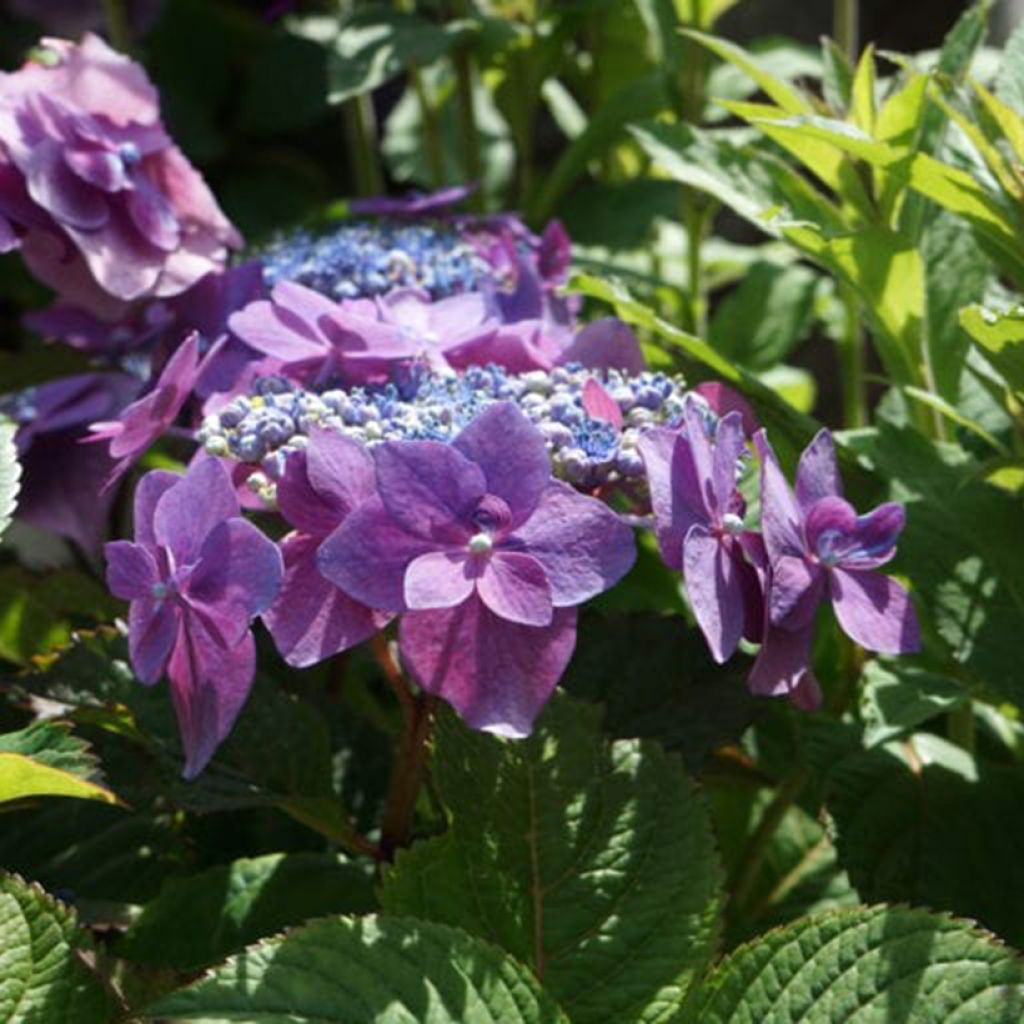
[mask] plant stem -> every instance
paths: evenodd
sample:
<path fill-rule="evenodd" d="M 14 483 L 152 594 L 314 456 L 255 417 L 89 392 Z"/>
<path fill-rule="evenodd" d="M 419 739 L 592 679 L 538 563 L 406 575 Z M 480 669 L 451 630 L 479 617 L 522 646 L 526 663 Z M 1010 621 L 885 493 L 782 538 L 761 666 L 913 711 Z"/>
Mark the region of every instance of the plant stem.
<path fill-rule="evenodd" d="M 839 346 L 841 373 L 844 426 L 849 429 L 867 425 L 868 420 L 866 390 L 864 348 L 860 312 L 860 300 L 851 286 L 840 284 L 839 292 L 844 312 L 843 331 Z"/>
<path fill-rule="evenodd" d="M 379 632 L 370 639 L 370 648 L 387 682 L 395 694 L 401 709 L 403 720 L 407 725 L 415 711 L 415 700 L 409 689 L 401 672 L 390 652 L 387 641 L 383 633 Z"/>
<path fill-rule="evenodd" d="M 407 845 L 410 838 L 417 799 L 420 790 L 428 752 L 428 743 L 436 699 L 424 693 L 413 700 L 413 712 L 405 724 L 396 757 L 382 819 L 380 847 L 385 858 L 391 860 L 396 850 Z"/>
<path fill-rule="evenodd" d="M 774 797 L 765 810 L 752 837 L 732 874 L 729 886 L 733 908 L 740 907 L 746 902 L 754 885 L 773 838 L 785 815 L 810 778 L 810 770 L 803 765 L 794 767 L 780 782 Z"/>
<path fill-rule="evenodd" d="M 122 52 L 129 52 L 131 40 L 128 20 L 124 5 L 124 0 L 103 0 L 103 7 L 108 38 L 113 48 Z"/>
<path fill-rule="evenodd" d="M 482 174 L 482 166 L 475 110 L 472 55 L 466 43 L 459 43 L 454 49 L 451 57 L 456 77 L 456 99 L 462 160 L 467 182 L 480 185 Z M 469 205 L 476 210 L 481 209 L 482 192 L 479 188 L 469 199 Z M 458 17 L 467 17 L 465 0 L 460 0 L 455 6 Z"/>
<path fill-rule="evenodd" d="M 846 55 L 852 64 L 856 64 L 858 56 L 859 42 L 859 0 L 834 0 L 833 17 L 833 34 L 836 44 Z"/>
<path fill-rule="evenodd" d="M 433 188 L 441 188 L 445 183 L 445 170 L 440 126 L 437 113 L 428 95 L 419 66 L 414 62 L 409 63 L 409 77 L 420 107 L 422 136 L 430 183 Z"/>
<path fill-rule="evenodd" d="M 347 139 L 350 150 L 357 194 L 361 196 L 377 196 L 384 192 L 383 175 L 377 158 L 376 119 L 370 93 L 363 93 L 347 101 L 343 106 Z"/>

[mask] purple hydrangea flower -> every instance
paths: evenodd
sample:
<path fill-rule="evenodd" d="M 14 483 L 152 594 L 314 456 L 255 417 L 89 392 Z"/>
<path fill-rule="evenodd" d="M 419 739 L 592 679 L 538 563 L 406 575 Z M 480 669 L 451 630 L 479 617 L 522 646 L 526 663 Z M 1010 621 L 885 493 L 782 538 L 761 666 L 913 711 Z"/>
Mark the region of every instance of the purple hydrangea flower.
<path fill-rule="evenodd" d="M 335 432 L 317 431 L 311 437 L 306 449 L 289 456 L 282 479 L 277 484 L 277 502 L 281 513 L 294 530 L 281 544 L 285 573 L 278 599 L 262 616 L 281 654 L 289 664 L 305 668 L 367 639 L 388 624 L 393 615 L 364 606 L 328 581 L 317 569 L 317 552 L 322 542 L 360 505 L 376 494 L 374 463 L 364 446 Z"/>
<path fill-rule="evenodd" d="M 760 637 L 762 609 L 759 582 L 755 570 L 748 561 L 743 547 L 745 504 L 736 487 L 737 467 L 746 445 L 740 413 L 732 412 L 717 422 L 713 441 L 709 438 L 707 425 L 696 401 L 688 397 L 684 406 L 684 433 L 661 429 L 646 432 L 639 445 L 648 477 L 657 538 L 663 559 L 672 568 L 682 571 L 693 612 L 715 660 L 721 664 L 733 654 L 742 635 L 755 640 Z"/>
<path fill-rule="evenodd" d="M 135 542 L 119 541 L 105 545 L 108 584 L 114 595 L 130 601 L 129 642 L 131 662 L 141 682 L 152 685 L 167 674 L 186 758 L 184 776 L 190 780 L 200 773 L 231 729 L 249 693 L 255 669 L 255 646 L 250 628 L 253 618 L 272 604 L 282 580 L 282 559 L 277 547 L 255 527 L 240 517 L 238 500 L 227 472 L 218 461 L 204 456 L 193 463 L 184 476 L 162 471 L 149 472 L 138 484 L 134 506 Z"/>
<path fill-rule="evenodd" d="M 113 490 L 100 494 L 101 485 L 113 470 L 113 461 L 105 449 L 80 444 L 87 436 L 87 425 L 98 419 L 115 416 L 138 394 L 139 382 L 121 373 L 86 373 L 56 380 L 0 399 L 0 407 L 22 425 L 15 438 L 24 472 L 18 506 L 18 517 L 31 525 L 67 537 L 88 552 L 96 551 L 107 530 L 109 511 L 114 498 Z"/>
<path fill-rule="evenodd" d="M 91 424 L 92 437 L 86 439 L 93 442 L 109 441 L 109 453 L 117 462 L 105 481 L 104 490 L 116 482 L 126 471 L 174 422 L 192 392 L 200 372 L 199 335 L 193 332 L 171 356 L 151 390 L 124 410 L 116 420 L 101 421 Z"/>
<path fill-rule="evenodd" d="M 177 294 L 224 262 L 228 248 L 241 246 L 241 240 L 198 173 L 168 137 L 160 121 L 159 97 L 140 66 L 109 48 L 99 37 L 87 33 L 79 44 L 49 38 L 44 44 L 48 60 L 27 62 L 18 72 L 0 75 L 0 160 L 6 171 L 0 178 L 0 219 L 7 248 L 12 234 L 19 239 L 23 256 L 35 274 L 76 305 L 104 316 L 110 310 L 110 299 L 121 301 Z"/>
<path fill-rule="evenodd" d="M 909 653 L 920 649 L 919 625 L 907 591 L 896 581 L 875 571 L 894 556 L 896 541 L 906 522 L 902 506 L 889 502 L 860 517 L 843 497 L 831 434 L 823 429 L 801 455 L 794 494 L 785 479 L 763 431 L 754 436 L 762 459 L 761 494 L 767 592 L 766 637 L 749 682 L 758 693 L 789 693 L 806 683 L 815 612 L 821 601 L 830 600 L 842 630 L 863 648 L 885 654 Z"/>
<path fill-rule="evenodd" d="M 525 736 L 570 659 L 575 637 L 575 607 L 616 583 L 631 567 L 636 552 L 630 529 L 606 506 L 552 479 L 542 436 L 514 405 L 497 402 L 474 419 L 450 445 L 431 441 L 386 442 L 374 450 L 378 496 L 356 509 L 320 547 L 320 571 L 342 589 L 369 606 L 401 613 L 400 644 L 403 659 L 421 686 L 449 701 L 471 726 L 509 736 Z"/>
<path fill-rule="evenodd" d="M 357 216 L 418 217 L 436 213 L 461 202 L 475 191 L 476 185 L 459 185 L 446 187 L 430 193 L 414 193 L 399 198 L 384 196 L 354 199 L 349 202 L 349 210 Z"/>

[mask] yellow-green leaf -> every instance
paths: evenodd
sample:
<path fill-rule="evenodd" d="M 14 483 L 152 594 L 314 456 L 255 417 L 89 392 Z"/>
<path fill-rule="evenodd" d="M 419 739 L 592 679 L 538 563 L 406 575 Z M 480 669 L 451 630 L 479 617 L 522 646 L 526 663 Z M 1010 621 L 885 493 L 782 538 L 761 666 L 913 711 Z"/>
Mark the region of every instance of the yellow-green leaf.
<path fill-rule="evenodd" d="M 115 805 L 121 802 L 110 790 L 81 778 L 69 772 L 48 766 L 23 755 L 11 753 L 0 753 L 0 803 L 42 796 L 55 796 L 97 800 Z"/>

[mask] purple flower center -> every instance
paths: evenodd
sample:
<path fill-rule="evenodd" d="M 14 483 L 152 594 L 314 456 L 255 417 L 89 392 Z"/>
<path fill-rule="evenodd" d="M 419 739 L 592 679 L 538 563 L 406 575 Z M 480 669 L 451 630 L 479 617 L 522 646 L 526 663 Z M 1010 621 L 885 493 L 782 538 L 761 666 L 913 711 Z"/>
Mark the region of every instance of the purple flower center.
<path fill-rule="evenodd" d="M 124 142 L 118 146 L 117 153 L 124 165 L 129 166 L 135 165 L 141 161 L 141 154 L 137 145 L 132 142 Z"/>
<path fill-rule="evenodd" d="M 470 517 L 473 524 L 478 528 L 480 532 L 491 537 L 504 531 L 511 522 L 511 511 L 507 503 L 500 497 L 490 494 L 485 494 Z"/>

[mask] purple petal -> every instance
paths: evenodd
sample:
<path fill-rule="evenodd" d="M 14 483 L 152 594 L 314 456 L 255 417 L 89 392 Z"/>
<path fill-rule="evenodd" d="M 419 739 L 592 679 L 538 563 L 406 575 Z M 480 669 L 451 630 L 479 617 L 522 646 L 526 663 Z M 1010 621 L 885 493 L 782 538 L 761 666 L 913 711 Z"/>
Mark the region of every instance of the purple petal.
<path fill-rule="evenodd" d="M 158 580 L 157 566 L 149 551 L 141 545 L 125 541 L 117 541 L 104 545 L 104 553 L 107 564 L 107 585 L 115 596 L 127 600 L 151 596 L 153 586 Z"/>
<path fill-rule="evenodd" d="M 712 463 L 712 489 L 719 518 L 732 509 L 736 493 L 737 467 L 740 458 L 745 449 L 746 440 L 744 435 L 741 415 L 735 411 L 721 418 L 717 425 Z"/>
<path fill-rule="evenodd" d="M 556 481 L 547 486 L 532 516 L 502 543 L 502 550 L 517 550 L 533 556 L 543 566 L 551 589 L 553 606 L 557 608 L 576 605 L 610 588 L 627 573 L 635 561 L 636 549 L 631 529 L 602 501 L 579 494 L 563 482 Z"/>
<path fill-rule="evenodd" d="M 343 513 L 347 514 L 376 494 L 376 480 L 374 463 L 365 446 L 334 431 L 326 430 L 314 430 L 306 450 L 308 478 L 314 489 Z"/>
<path fill-rule="evenodd" d="M 800 679 L 795 688 L 787 694 L 787 698 L 791 704 L 804 711 L 811 712 L 818 710 L 822 706 L 823 698 L 820 686 L 814 675 L 808 670 Z"/>
<path fill-rule="evenodd" d="M 702 412 L 697 401 L 687 396 L 684 403 L 685 443 L 689 446 L 693 469 L 693 480 L 687 482 L 684 492 L 685 497 L 692 507 L 702 509 L 708 521 L 719 522 L 725 509 L 719 507 L 714 484 L 714 453 Z M 674 485 L 678 487 L 681 481 L 674 478 Z"/>
<path fill-rule="evenodd" d="M 475 561 L 465 551 L 431 551 L 418 556 L 407 566 L 404 581 L 404 600 L 407 608 L 419 610 L 428 609 L 451 608 L 466 600 L 473 591 L 477 574 Z"/>
<path fill-rule="evenodd" d="M 585 367 L 597 370 L 617 369 L 635 375 L 647 369 L 637 337 L 629 326 L 616 318 L 601 318 L 590 323 L 579 332 L 560 358 L 559 363 L 579 363 Z"/>
<path fill-rule="evenodd" d="M 216 623 L 221 634 L 230 643 L 236 643 L 255 616 L 269 607 L 277 596 L 283 573 L 282 557 L 278 548 L 254 526 L 243 518 L 232 518 L 218 524 L 210 532 L 201 547 L 197 564 L 188 581 L 186 597 L 190 605 L 198 606 Z"/>
<path fill-rule="evenodd" d="M 378 499 L 372 500 L 355 510 L 323 543 L 318 551 L 317 562 L 321 573 L 355 600 L 374 608 L 397 612 L 405 610 L 404 583 L 407 566 L 412 560 L 436 547 L 434 543 L 410 534 L 393 519 Z"/>
<path fill-rule="evenodd" d="M 417 216 L 435 212 L 460 202 L 473 192 L 477 185 L 468 185 L 450 186 L 430 193 L 422 194 L 415 193 L 401 198 L 384 196 L 349 200 L 349 208 L 351 213 L 362 216 L 390 216 L 394 217 Z"/>
<path fill-rule="evenodd" d="M 684 577 L 692 609 L 714 659 L 719 664 L 723 663 L 734 653 L 744 629 L 744 595 L 740 568 L 720 541 L 705 528 L 698 525 L 691 528 L 684 541 L 683 550 Z"/>
<path fill-rule="evenodd" d="M 550 462 L 542 436 L 538 430 L 513 403 L 501 402 L 488 407 L 460 432 L 451 445 L 482 470 L 487 492 L 503 499 L 511 510 L 513 527 L 520 524 L 532 513 L 551 478 Z"/>
<path fill-rule="evenodd" d="M 298 535 L 287 538 L 281 544 L 285 573 L 277 600 L 262 616 L 279 652 L 288 664 L 300 668 L 310 666 L 362 642 L 383 628 L 391 616 L 375 611 L 355 601 L 321 575 L 316 566 L 316 553 L 320 539 Z"/>
<path fill-rule="evenodd" d="M 64 152 L 64 159 L 72 171 L 85 182 L 108 193 L 117 192 L 125 188 L 127 181 L 123 162 L 117 154 L 108 150 L 67 148 Z"/>
<path fill-rule="evenodd" d="M 773 562 L 786 555 L 802 556 L 806 550 L 801 533 L 802 514 L 793 493 L 783 474 L 765 433 L 762 429 L 754 437 L 762 462 L 761 478 L 762 530 L 769 559 Z"/>
<path fill-rule="evenodd" d="M 552 622 L 553 612 L 551 588 L 543 567 L 537 560 L 529 555 L 500 550 L 493 553 L 477 583 L 477 591 L 481 600 L 494 614 L 505 620 L 529 626 L 547 626 Z"/>
<path fill-rule="evenodd" d="M 481 292 L 466 292 L 432 302 L 427 302 L 425 328 L 434 334 L 443 347 L 446 339 L 468 334 L 486 324 L 490 317 L 487 299 Z"/>
<path fill-rule="evenodd" d="M 707 524 L 707 519 L 700 501 L 690 448 L 685 438 L 673 431 L 659 428 L 647 431 L 640 438 L 638 449 L 644 462 L 655 520 L 656 535 L 663 560 L 669 567 L 678 571 L 682 569 L 683 539 L 694 524 Z"/>
<path fill-rule="evenodd" d="M 761 648 L 748 679 L 748 686 L 753 693 L 765 696 L 779 696 L 791 694 L 806 684 L 807 677 L 812 675 L 810 667 L 811 644 L 813 639 L 813 625 L 809 625 L 803 629 L 794 632 L 772 627 L 767 629 Z"/>
<path fill-rule="evenodd" d="M 842 495 L 842 485 L 838 470 L 833 439 L 831 433 L 823 428 L 814 438 L 802 454 L 799 462 L 796 479 L 796 492 L 799 503 L 806 513 L 814 503 L 825 497 Z"/>
<path fill-rule="evenodd" d="M 133 519 L 136 543 L 155 548 L 157 542 L 154 532 L 154 522 L 156 506 L 166 492 L 181 481 L 182 477 L 178 474 L 163 470 L 153 470 L 143 476 L 136 487 L 134 496 Z"/>
<path fill-rule="evenodd" d="M 33 147 L 25 169 L 26 185 L 31 198 L 63 225 L 87 231 L 95 230 L 106 224 L 109 218 L 108 202 L 104 195 L 80 178 L 65 164 L 61 146 L 52 140 L 43 140 Z"/>
<path fill-rule="evenodd" d="M 212 637 L 200 620 L 191 615 L 182 621 L 167 669 L 171 685 L 171 692 L 185 755 L 184 778 L 192 780 L 202 771 L 219 745 L 228 735 L 249 694 L 255 670 L 255 646 L 251 633 L 246 632 L 235 646 L 225 647 Z"/>
<path fill-rule="evenodd" d="M 156 542 L 172 551 L 177 567 L 188 565 L 197 559 L 202 546 L 213 529 L 223 521 L 239 515 L 239 503 L 229 475 L 221 463 L 216 458 L 202 457 L 192 463 L 184 475 L 158 499 L 153 518 L 153 531 Z"/>
<path fill-rule="evenodd" d="M 549 698 L 570 659 L 575 645 L 576 617 L 574 609 L 557 610 L 549 627 L 531 627 L 508 622 L 491 613 L 475 596 L 455 608 L 407 613 L 400 621 L 400 644 L 403 661 L 422 687 L 450 703 L 471 727 L 516 739 L 530 734 L 536 715 Z"/>
<path fill-rule="evenodd" d="M 167 198 L 139 173 L 133 177 L 134 188 L 127 193 L 127 208 L 132 221 L 138 231 L 148 243 L 165 252 L 172 252 L 179 246 L 181 239 L 181 230 L 173 208 Z"/>
<path fill-rule="evenodd" d="M 752 437 L 758 429 L 757 420 L 749 403 L 735 390 L 719 382 L 710 381 L 701 383 L 693 388 L 694 393 L 702 397 L 719 417 L 723 417 L 732 412 L 739 412 L 741 416 L 744 432 L 747 437 Z"/>
<path fill-rule="evenodd" d="M 148 685 L 156 683 L 163 675 L 177 635 L 180 613 L 173 601 L 144 598 L 132 602 L 129 611 L 129 653 L 132 665 L 139 680 Z"/>
<path fill-rule="evenodd" d="M 289 362 L 324 358 L 330 350 L 329 342 L 314 320 L 310 321 L 279 302 L 277 298 L 281 284 L 274 289 L 275 301 L 262 300 L 251 303 L 228 318 L 228 326 L 233 333 L 253 349 Z M 300 286 L 292 285 L 286 294 L 291 298 Z M 310 304 L 303 295 L 300 308 L 304 309 Z M 319 300 L 326 301 L 312 292 Z"/>
<path fill-rule="evenodd" d="M 905 512 L 900 504 L 886 503 L 864 516 L 857 516 L 855 511 L 844 499 L 836 497 L 824 497 L 812 505 L 807 516 L 805 530 L 809 546 L 826 565 L 865 570 L 876 568 L 890 560 L 895 555 L 895 543 L 905 524 Z"/>
<path fill-rule="evenodd" d="M 380 444 L 374 451 L 379 496 L 386 509 L 398 524 L 414 536 L 457 543 L 467 538 L 471 514 L 487 490 L 487 483 L 482 469 L 451 445 L 433 441 L 397 441 Z"/>
<path fill-rule="evenodd" d="M 287 523 L 306 534 L 323 538 L 338 526 L 345 514 L 333 498 L 322 494 L 314 489 L 309 479 L 306 451 L 294 451 L 287 455 L 284 471 L 277 485 L 276 494 L 278 509 Z"/>
<path fill-rule="evenodd" d="M 789 630 L 799 630 L 811 622 L 824 593 L 825 576 L 823 569 L 804 558 L 786 555 L 772 563 L 771 580 L 769 594 L 769 618 L 772 625 L 783 627 Z"/>
<path fill-rule="evenodd" d="M 621 410 L 618 404 L 596 378 L 589 378 L 584 385 L 581 398 L 583 409 L 590 418 L 604 421 L 610 423 L 618 429 L 622 429 L 623 419 Z"/>
<path fill-rule="evenodd" d="M 561 222 L 553 219 L 545 228 L 541 236 L 537 257 L 538 271 L 545 282 L 551 284 L 561 284 L 566 278 L 571 260 L 571 241 Z"/>
<path fill-rule="evenodd" d="M 831 571 L 829 579 L 834 610 L 844 632 L 864 648 L 883 654 L 915 653 L 920 647 L 920 636 L 918 620 L 906 589 L 892 578 L 870 571 L 851 571 L 837 568 Z"/>

